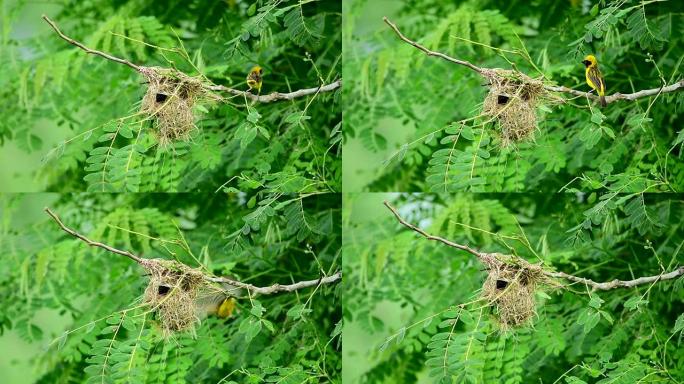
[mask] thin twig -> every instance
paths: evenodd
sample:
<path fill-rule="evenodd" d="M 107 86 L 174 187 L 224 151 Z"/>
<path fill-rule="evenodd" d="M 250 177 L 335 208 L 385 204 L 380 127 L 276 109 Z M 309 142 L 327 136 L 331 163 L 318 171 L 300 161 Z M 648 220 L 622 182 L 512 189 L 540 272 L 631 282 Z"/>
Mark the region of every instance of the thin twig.
<path fill-rule="evenodd" d="M 387 19 L 387 17 L 383 17 L 384 22 L 389 25 L 401 40 L 425 53 L 430 56 L 436 56 L 453 63 L 465 66 L 475 71 L 480 74 L 493 68 L 487 68 L 479 67 L 467 61 L 458 59 L 439 52 L 430 50 L 418 43 L 408 38 L 400 31 L 396 25 Z M 633 101 L 640 98 L 656 95 L 662 93 L 674 92 L 684 88 L 684 78 L 670 85 L 656 88 L 643 90 L 629 94 L 616 93 L 606 96 L 605 99 L 607 104 L 621 100 Z M 544 85 L 545 89 L 553 92 L 568 93 L 575 96 L 586 97 L 597 100 L 598 96 L 589 92 L 585 92 L 562 86 Z"/>
<path fill-rule="evenodd" d="M 680 276 L 684 275 L 684 265 L 670 272 L 652 276 L 646 276 L 631 280 L 622 281 L 617 279 L 607 282 L 597 282 L 590 279 L 584 278 L 561 272 L 555 272 L 543 270 L 544 275 L 554 278 L 560 278 L 587 285 L 591 287 L 595 290 L 608 290 L 616 288 L 628 287 L 634 287 L 638 285 L 653 283 L 659 281 L 674 279 Z M 400 224 L 418 233 L 429 240 L 435 240 L 443 243 L 451 247 L 466 251 L 472 254 L 482 260 L 491 257 L 491 253 L 480 252 L 468 246 L 450 241 L 437 236 L 430 235 L 418 227 L 412 224 L 407 222 L 400 216 L 395 208 L 385 201 L 384 204 L 394 215 Z"/>
<path fill-rule="evenodd" d="M 101 248 L 113 253 L 125 256 L 135 261 L 140 264 L 143 263 L 143 258 L 139 256 L 135 255 L 128 251 L 121 250 L 102 243 L 91 240 L 85 236 L 72 229 L 67 227 L 59 218 L 56 214 L 46 207 L 44 210 L 53 220 L 57 222 L 61 229 L 67 233 L 81 240 L 90 246 L 97 247 Z"/>
<path fill-rule="evenodd" d="M 88 53 L 97 55 L 118 63 L 126 65 L 136 70 L 136 71 L 140 71 L 140 66 L 134 64 L 130 61 L 113 56 L 104 52 L 88 48 L 83 44 L 67 36 L 63 33 L 61 31 L 54 22 L 45 15 L 42 15 L 42 17 L 55 31 L 61 38 L 81 49 Z"/>
<path fill-rule="evenodd" d="M 454 58 L 445 54 L 439 52 L 433 51 L 414 41 L 409 39 L 404 35 L 401 32 L 395 24 L 390 21 L 387 17 L 383 17 L 383 21 L 391 27 L 400 39 L 409 44 L 422 51 L 429 56 L 433 56 L 438 57 L 456 64 L 462 65 L 467 67 L 481 74 L 483 69 L 467 61 Z"/>
<path fill-rule="evenodd" d="M 322 85 L 318 87 L 303 89 L 287 93 L 274 92 L 267 95 L 255 95 L 249 92 L 231 88 L 222 85 L 206 84 L 201 85 L 206 89 L 213 91 L 226 92 L 238 96 L 243 96 L 257 102 L 266 103 L 282 100 L 289 100 L 317 93 L 334 91 L 342 86 L 342 79 L 340 79 L 329 84 Z M 137 65 L 129 61 L 104 52 L 86 47 L 83 43 L 67 36 L 57 27 L 56 23 L 45 15 L 41 16 L 62 39 L 90 54 L 97 55 L 117 63 L 126 65 L 141 73 L 145 71 L 148 67 Z"/>
<path fill-rule="evenodd" d="M 441 242 L 447 245 L 458 249 L 463 250 L 479 258 L 482 258 L 482 253 L 476 250 L 465 245 L 459 244 L 440 237 L 431 235 L 427 233 L 423 230 L 416 226 L 404 220 L 396 210 L 396 209 L 389 204 L 389 202 L 385 201 L 384 204 L 394 215 L 401 224 L 414 231 L 420 234 L 427 239 L 436 241 Z"/>
<path fill-rule="evenodd" d="M 224 283 L 248 290 L 256 294 L 267 295 L 282 292 L 290 292 L 309 287 L 335 283 L 341 280 L 343 272 L 339 271 L 330 276 L 321 277 L 315 280 L 302 281 L 287 285 L 275 284 L 265 287 L 260 287 L 225 277 L 218 277 L 206 275 L 202 275 L 206 281 L 217 283 Z M 45 211 L 59 226 L 66 233 L 77 238 L 91 246 L 102 248 L 110 252 L 128 257 L 143 266 L 154 263 L 154 259 L 143 258 L 128 251 L 121 250 L 100 242 L 97 242 L 90 239 L 65 225 L 56 214 L 46 207 Z"/>

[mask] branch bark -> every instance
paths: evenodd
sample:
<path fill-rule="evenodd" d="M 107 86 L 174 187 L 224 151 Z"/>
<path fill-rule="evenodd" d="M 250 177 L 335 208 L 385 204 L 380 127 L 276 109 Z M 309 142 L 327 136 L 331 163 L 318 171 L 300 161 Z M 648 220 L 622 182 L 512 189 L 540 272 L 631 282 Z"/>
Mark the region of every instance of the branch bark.
<path fill-rule="evenodd" d="M 94 54 L 115 62 L 126 65 L 138 71 L 140 70 L 140 66 L 134 64 L 130 61 L 113 56 L 104 52 L 88 48 L 83 44 L 65 35 L 57 26 L 54 22 L 45 15 L 42 15 L 42 17 L 52 28 L 61 38 L 90 54 Z"/>
<path fill-rule="evenodd" d="M 218 283 L 226 283 L 241 288 L 249 290 L 257 294 L 262 294 L 266 295 L 281 292 L 290 292 L 304 288 L 321 285 L 334 283 L 342 279 L 342 272 L 339 271 L 334 274 L 326 277 L 321 276 L 319 279 L 313 280 L 302 281 L 288 285 L 276 284 L 266 287 L 259 287 L 224 277 L 210 278 L 208 280 Z"/>
<path fill-rule="evenodd" d="M 244 96 L 255 102 L 267 103 L 282 100 L 293 100 L 293 99 L 314 94 L 333 91 L 341 87 L 342 83 L 341 79 L 328 84 L 319 86 L 319 87 L 303 89 L 287 93 L 274 92 L 266 95 L 255 95 L 249 92 L 214 84 L 204 85 L 205 88 L 212 91 L 226 92 L 238 96 Z M 52 20 L 45 15 L 41 16 L 62 39 L 90 54 L 96 55 L 117 63 L 126 65 L 138 72 L 143 72 L 147 67 L 135 64 L 125 59 L 119 58 L 107 53 L 89 48 L 82 43 L 65 35 Z"/>
<path fill-rule="evenodd" d="M 399 222 L 400 223 L 410 229 L 420 234 L 429 240 L 437 241 L 447 245 L 451 247 L 463 250 L 479 258 L 482 258 L 482 253 L 476 250 L 465 245 L 459 244 L 437 236 L 430 235 L 418 227 L 404 220 L 400 215 L 397 210 L 393 207 L 385 200 L 384 204 L 394 215 Z"/>
<path fill-rule="evenodd" d="M 341 79 L 332 83 L 313 88 L 302 89 L 288 93 L 275 92 L 265 95 L 256 95 L 246 91 L 242 91 L 220 85 L 209 86 L 208 88 L 215 91 L 223 91 L 238 96 L 245 96 L 251 100 L 263 103 L 267 103 L 280 100 L 291 100 L 300 97 L 313 94 L 332 91 L 341 87 L 342 81 Z"/>
<path fill-rule="evenodd" d="M 593 290 L 610 290 L 616 288 L 627 288 L 634 287 L 638 285 L 654 283 L 660 281 L 674 279 L 684 275 L 684 265 L 670 272 L 664 272 L 658 275 L 641 277 L 636 279 L 623 281 L 617 279 L 607 282 L 598 282 L 585 278 L 568 274 L 564 272 L 557 272 L 542 270 L 545 276 L 555 278 L 560 278 L 592 287 Z M 395 208 L 386 201 L 383 203 L 393 214 L 402 225 L 418 233 L 429 240 L 435 240 L 454 248 L 463 250 L 477 257 L 481 260 L 491 257 L 494 254 L 477 251 L 469 246 L 453 242 L 440 237 L 431 235 L 414 225 L 405 221 L 399 214 Z"/>
<path fill-rule="evenodd" d="M 59 218 L 56 214 L 46 207 L 45 212 L 59 225 L 62 230 L 71 235 L 81 240 L 90 246 L 97 247 L 101 248 L 113 253 L 125 256 L 140 264 L 144 261 L 140 256 L 135 255 L 128 251 L 121 250 L 99 242 L 93 241 L 81 234 L 72 229 L 67 227 Z"/>
<path fill-rule="evenodd" d="M 204 275 L 206 281 L 217 283 L 224 283 L 248 290 L 256 294 L 267 295 L 282 292 L 292 292 L 301 289 L 321 285 L 332 284 L 341 280 L 343 272 L 339 271 L 329 276 L 321 276 L 319 279 L 302 281 L 287 285 L 279 284 L 275 284 L 265 287 L 260 287 L 225 277 L 220 277 Z M 46 207 L 45 211 L 59 226 L 66 233 L 84 242 L 90 246 L 101 248 L 113 253 L 127 257 L 141 265 L 151 262 L 152 259 L 143 258 L 128 251 L 122 250 L 103 243 L 91 240 L 85 236 L 66 226 L 55 213 Z"/>
<path fill-rule="evenodd" d="M 398 28 L 395 24 L 390 21 L 387 17 L 383 17 L 384 22 L 390 26 L 390 27 L 401 40 L 414 47 L 420 50 L 429 56 L 439 57 L 447 61 L 470 68 L 479 74 L 486 70 L 490 70 L 493 68 L 487 68 L 479 67 L 467 61 L 458 59 L 442 53 L 430 50 L 422 45 L 406 37 Z M 653 96 L 662 93 L 674 92 L 684 88 L 684 78 L 672 84 L 655 88 L 642 90 L 628 94 L 616 93 L 606 96 L 605 99 L 607 104 L 621 100 L 633 101 L 645 97 Z M 590 93 L 572 89 L 564 86 L 544 85 L 545 89 L 552 92 L 567 93 L 581 97 L 587 97 L 594 100 L 598 99 L 597 95 Z"/>
<path fill-rule="evenodd" d="M 439 52 L 433 51 L 418 43 L 414 41 L 407 38 L 398 28 L 395 24 L 390 21 L 387 17 L 383 17 L 383 21 L 391 27 L 400 39 L 409 44 L 422 51 L 429 56 L 433 56 L 438 57 L 450 62 L 461 65 L 465 66 L 481 74 L 483 69 L 467 61 L 454 58 L 445 54 Z"/>

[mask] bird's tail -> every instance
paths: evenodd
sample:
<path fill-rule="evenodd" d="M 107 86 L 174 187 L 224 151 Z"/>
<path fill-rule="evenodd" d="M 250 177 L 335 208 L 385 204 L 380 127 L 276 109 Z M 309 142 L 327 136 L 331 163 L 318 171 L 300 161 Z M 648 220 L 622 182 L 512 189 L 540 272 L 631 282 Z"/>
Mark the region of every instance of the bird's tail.
<path fill-rule="evenodd" d="M 601 106 L 604 107 L 606 107 L 607 103 L 606 102 L 605 96 L 601 96 L 603 95 L 599 96 Z"/>

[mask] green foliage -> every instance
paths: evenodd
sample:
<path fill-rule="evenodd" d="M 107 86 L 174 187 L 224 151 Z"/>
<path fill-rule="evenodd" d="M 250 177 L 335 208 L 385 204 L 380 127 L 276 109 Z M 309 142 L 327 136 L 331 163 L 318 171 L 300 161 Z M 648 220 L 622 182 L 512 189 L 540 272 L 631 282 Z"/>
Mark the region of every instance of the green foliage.
<path fill-rule="evenodd" d="M 592 291 L 581 284 L 560 280 L 536 292 L 537 315 L 530 326 L 501 330 L 495 312 L 479 299 L 485 274 L 482 264 L 469 254 L 425 238 L 399 224 L 374 193 L 348 196 L 343 224 L 346 290 L 344 297 L 345 334 L 345 359 L 358 357 L 357 376 L 350 375 L 349 383 L 437 382 L 450 383 L 531 383 L 535 382 L 594 383 L 677 382 L 684 378 L 682 348 L 682 278 L 608 291 Z M 545 267 L 598 281 L 627 280 L 673 270 L 682 264 L 684 229 L 680 218 L 684 202 L 680 195 L 630 194 L 596 196 L 583 194 L 469 194 L 445 195 L 399 195 L 392 199 L 403 218 L 430 233 L 484 251 L 518 255 L 532 262 L 543 262 Z M 644 211 L 654 224 L 646 226 Z"/>
<path fill-rule="evenodd" d="M 682 23 L 682 2 L 628 1 L 600 2 L 589 8 L 589 2 L 458 1 L 424 0 L 375 2 L 359 0 L 346 4 L 344 70 L 357 75 L 345 82 L 345 144 L 384 160 L 383 165 L 348 162 L 347 171 L 356 174 L 355 189 L 369 191 L 409 191 L 440 192 L 471 191 L 606 190 L 627 192 L 656 191 L 679 191 L 684 189 L 684 175 L 681 163 L 681 112 L 684 96 L 680 91 L 632 101 L 618 101 L 601 110 L 598 104 L 562 93 L 570 101 L 562 103 L 542 101 L 536 107 L 537 122 L 533 139 L 502 146 L 500 124 L 480 116 L 488 81 L 469 69 L 426 54 L 400 40 L 380 18 L 386 15 L 405 35 L 429 48 L 486 68 L 516 69 L 549 83 L 587 91 L 581 59 L 589 52 L 597 56 L 607 84 L 607 93 L 630 93 L 644 89 L 652 89 L 681 80 L 681 65 L 684 52 L 680 30 Z M 636 178 L 644 182 L 631 184 Z"/>
<path fill-rule="evenodd" d="M 464 311 L 457 311 L 455 318 L 446 320 L 438 326 L 448 331 L 435 334 L 431 339 L 426 356 L 429 357 L 425 364 L 430 368 L 429 376 L 436 378 L 441 383 L 448 383 L 454 381 L 459 382 L 476 383 L 481 376 L 484 365 L 484 343 L 486 336 L 481 327 L 481 316 L 475 322 L 469 313 Z M 453 333 L 459 320 L 465 324 L 466 329 L 458 334 Z"/>
<path fill-rule="evenodd" d="M 211 191 L 231 188 L 242 191 L 266 190 L 293 193 L 340 191 L 341 114 L 337 92 L 326 92 L 286 101 L 259 104 L 225 93 L 221 101 L 198 100 L 192 110 L 196 129 L 191 130 L 188 141 L 177 141 L 164 145 L 152 120 L 140 113 L 140 102 L 146 88 L 144 78 L 128 67 L 79 50 L 58 37 L 38 16 L 30 22 L 42 33 L 20 38 L 18 16 L 26 4 L 20 1 L 3 14 L 3 24 L 8 26 L 0 46 L 4 74 L 0 96 L 7 102 L 0 115 L 0 139 L 13 143 L 24 151 L 43 155 L 43 167 L 34 166 L 37 180 L 49 191 L 147 192 Z M 246 91 L 245 77 L 253 64 L 265 68 L 263 94 L 294 91 L 333 82 L 341 77 L 340 4 L 336 1 L 303 1 L 288 0 L 151 2 L 138 0 L 115 2 L 97 0 L 68 2 L 50 16 L 66 34 L 90 47 L 141 65 L 174 68 L 212 83 Z"/>
<path fill-rule="evenodd" d="M 88 245 L 63 232 L 39 207 L 46 201 L 67 225 L 92 239 L 150 258 L 177 260 L 216 275 L 229 276 L 259 286 L 317 279 L 322 273 L 331 274 L 341 267 L 340 201 L 336 194 L 284 195 L 265 204 L 241 194 L 223 196 L 196 194 L 78 194 L 74 195 L 30 195 L 1 198 L 2 231 L 0 250 L 6 257 L 0 268 L 0 289 L 3 293 L 2 331 L 15 333 L 25 340 L 42 346 L 33 363 L 41 376 L 40 383 L 148 383 L 213 382 L 252 383 L 278 382 L 341 383 L 341 314 L 339 285 L 327 285 L 286 293 L 238 298 L 237 311 L 228 319 L 202 315 L 194 331 L 177 332 L 165 338 L 154 313 L 140 303 L 147 281 L 142 269 L 129 259 Z M 254 224 L 253 213 L 266 206 L 271 210 Z M 46 315 L 59 318 L 53 325 L 40 320 Z"/>

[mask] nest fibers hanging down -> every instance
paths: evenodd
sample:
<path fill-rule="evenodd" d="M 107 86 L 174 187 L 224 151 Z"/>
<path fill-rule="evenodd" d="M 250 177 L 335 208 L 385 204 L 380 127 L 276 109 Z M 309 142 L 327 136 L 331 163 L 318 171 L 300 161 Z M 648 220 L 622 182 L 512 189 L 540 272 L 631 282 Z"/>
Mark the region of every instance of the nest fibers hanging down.
<path fill-rule="evenodd" d="M 483 103 L 482 116 L 492 119 L 499 123 L 502 145 L 506 147 L 513 143 L 534 139 L 534 132 L 537 127 L 536 105 L 548 95 L 542 82 L 516 71 L 500 69 L 484 69 L 482 75 L 489 81 L 489 91 Z"/>
<path fill-rule="evenodd" d="M 160 259 L 148 259 L 141 265 L 147 270 L 149 277 L 149 282 L 145 291 L 143 301 L 156 316 L 163 333 L 168 336 L 172 333 L 180 331 L 194 331 L 195 324 L 199 322 L 205 311 L 200 304 L 204 298 L 222 292 L 217 288 L 207 283 L 202 272 L 184 265 L 176 261 Z"/>
<path fill-rule="evenodd" d="M 199 102 L 214 100 L 220 100 L 220 97 L 210 92 L 204 87 L 201 78 L 189 76 L 173 69 L 154 67 L 141 67 L 140 72 L 147 80 L 148 87 L 141 104 L 141 112 L 152 119 L 160 145 L 165 146 L 172 142 L 189 140 L 192 131 L 197 129 L 194 120 L 193 107 Z"/>
<path fill-rule="evenodd" d="M 507 329 L 528 324 L 536 314 L 535 291 L 541 288 L 542 284 L 547 283 L 547 279 L 540 267 L 529 263 L 524 260 L 510 257 L 506 261 L 500 258 L 504 255 L 488 254 L 481 259 L 488 270 L 488 275 L 483 285 L 482 296 L 493 309 L 494 316 L 502 329 Z"/>

